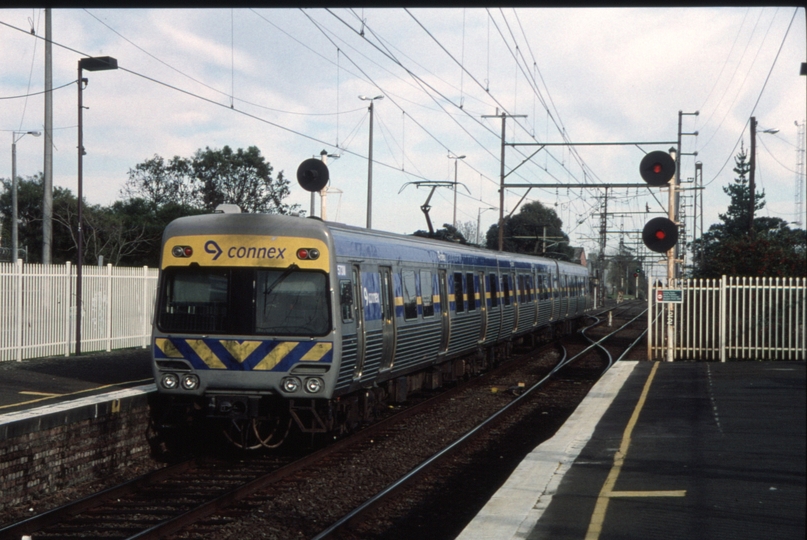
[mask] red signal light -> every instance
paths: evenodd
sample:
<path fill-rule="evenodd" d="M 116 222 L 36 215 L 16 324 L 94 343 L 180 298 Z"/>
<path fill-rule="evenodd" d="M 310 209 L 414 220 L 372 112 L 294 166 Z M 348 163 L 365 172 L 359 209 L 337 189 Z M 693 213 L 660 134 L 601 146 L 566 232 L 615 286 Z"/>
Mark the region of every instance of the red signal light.
<path fill-rule="evenodd" d="M 655 233 L 655 237 L 660 240 L 664 240 L 665 236 L 666 238 L 666 233 L 662 230 L 657 230 Z"/>
<path fill-rule="evenodd" d="M 308 250 L 304 248 L 300 248 L 299 250 L 298 248 L 297 255 L 298 259 L 304 260 L 308 258 Z"/>
<path fill-rule="evenodd" d="M 192 248 L 188 246 L 187 245 L 184 249 L 184 253 L 186 257 L 188 257 L 192 256 L 193 252 Z"/>

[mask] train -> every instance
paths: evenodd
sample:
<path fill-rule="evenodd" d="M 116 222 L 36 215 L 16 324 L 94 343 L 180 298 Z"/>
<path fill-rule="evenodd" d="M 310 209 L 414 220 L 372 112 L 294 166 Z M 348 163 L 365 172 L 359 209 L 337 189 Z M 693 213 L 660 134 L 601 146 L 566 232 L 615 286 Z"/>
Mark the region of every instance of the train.
<path fill-rule="evenodd" d="M 164 229 L 152 341 L 153 371 L 158 392 L 171 408 L 221 422 L 228 439 L 241 448 L 276 448 L 291 432 L 341 434 L 355 430 L 393 402 L 405 401 L 410 391 L 434 388 L 485 369 L 507 356 L 516 342 L 554 337 L 572 330 L 576 321 L 595 308 L 594 282 L 585 266 L 542 257 L 493 251 L 452 242 L 385 232 L 297 216 L 242 213 L 227 205 L 222 212 L 178 218 Z"/>

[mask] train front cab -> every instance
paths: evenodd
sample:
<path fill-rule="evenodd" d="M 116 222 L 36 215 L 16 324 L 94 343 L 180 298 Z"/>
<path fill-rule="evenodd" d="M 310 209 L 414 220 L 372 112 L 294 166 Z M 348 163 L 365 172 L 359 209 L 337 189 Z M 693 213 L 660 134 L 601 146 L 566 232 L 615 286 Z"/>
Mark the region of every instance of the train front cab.
<path fill-rule="evenodd" d="M 336 328 L 330 293 L 332 289 L 328 235 L 314 228 L 311 236 L 278 236 L 277 217 L 262 217 L 266 230 L 262 234 L 253 217 L 247 222 L 244 215 L 221 216 L 214 215 L 180 219 L 165 231 L 152 347 L 154 376 L 159 392 L 181 403 L 192 403 L 208 416 L 232 419 L 263 417 L 284 413 L 283 397 L 303 403 L 330 398 L 335 382 L 340 336 Z M 288 225 L 288 217 L 279 223 Z"/>

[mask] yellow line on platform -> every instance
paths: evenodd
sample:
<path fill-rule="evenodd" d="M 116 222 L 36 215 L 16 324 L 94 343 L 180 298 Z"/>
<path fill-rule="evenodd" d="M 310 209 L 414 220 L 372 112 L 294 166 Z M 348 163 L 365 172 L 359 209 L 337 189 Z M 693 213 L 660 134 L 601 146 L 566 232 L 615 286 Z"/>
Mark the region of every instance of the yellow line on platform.
<path fill-rule="evenodd" d="M 657 361 L 653 366 L 629 421 L 625 429 L 620 446 L 614 457 L 614 463 L 599 494 L 586 536 L 586 540 L 598 540 L 601 533 L 610 497 L 621 497 L 620 493 L 672 493 L 670 492 L 614 492 L 614 487 L 621 470 L 630 445 L 632 433 L 644 405 L 659 364 Z M 653 495 L 640 495 L 644 497 Z"/>
<path fill-rule="evenodd" d="M 48 397 L 57 397 L 63 394 L 49 393 L 40 392 L 28 391 L 22 391 L 18 394 L 25 395 L 32 395 Z"/>
<path fill-rule="evenodd" d="M 656 491 L 612 491 L 607 496 L 611 498 L 626 497 L 682 497 L 686 496 L 686 490 L 660 490 Z"/>
<path fill-rule="evenodd" d="M 0 405 L 0 410 L 15 407 L 33 404 L 36 403 L 57 397 L 68 397 L 95 391 L 127 384 L 132 384 L 153 381 L 153 378 L 117 383 L 99 386 L 66 394 L 49 394 L 24 391 L 19 392 L 19 394 L 40 395 L 44 396 L 37 399 L 4 405 Z"/>

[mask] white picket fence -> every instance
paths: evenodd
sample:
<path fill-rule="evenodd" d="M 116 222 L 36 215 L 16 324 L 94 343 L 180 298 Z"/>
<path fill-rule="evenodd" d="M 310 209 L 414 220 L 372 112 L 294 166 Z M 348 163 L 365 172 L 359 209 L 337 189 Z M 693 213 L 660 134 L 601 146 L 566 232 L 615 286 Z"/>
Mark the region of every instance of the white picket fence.
<path fill-rule="evenodd" d="M 786 360 L 806 360 L 807 353 L 807 278 L 730 277 L 724 276 L 720 279 L 690 279 L 675 281 L 671 286 L 659 288 L 653 287 L 648 299 L 648 359 L 661 359 L 667 357 L 669 341 L 668 325 L 673 326 L 673 359 L 725 360 L 732 359 Z M 657 302 L 657 292 L 661 289 L 681 289 L 683 302 L 671 304 Z"/>
<path fill-rule="evenodd" d="M 76 323 L 76 266 L 69 263 L 60 265 L 23 264 L 21 260 L 16 263 L 0 263 L 0 361 L 6 361 L 60 355 L 68 356 L 75 351 Z M 147 347 L 150 338 L 158 271 L 147 267 L 126 268 L 109 266 L 82 266 L 82 319 L 81 352 L 105 351 L 133 347 Z"/>

